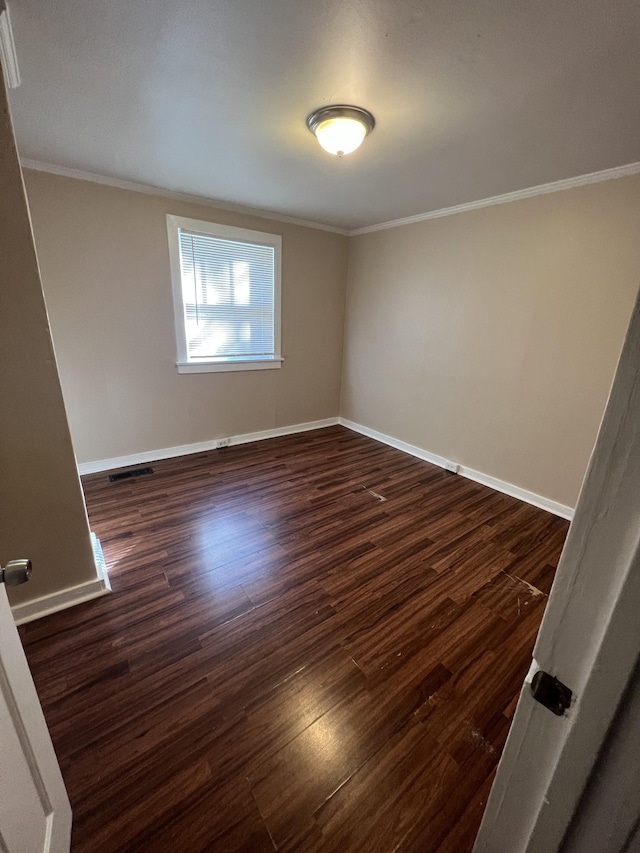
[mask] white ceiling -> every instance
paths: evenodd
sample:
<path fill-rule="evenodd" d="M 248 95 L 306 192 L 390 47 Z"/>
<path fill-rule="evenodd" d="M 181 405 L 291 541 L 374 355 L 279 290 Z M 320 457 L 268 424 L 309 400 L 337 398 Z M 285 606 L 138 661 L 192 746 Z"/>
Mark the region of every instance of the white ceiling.
<path fill-rule="evenodd" d="M 25 158 L 350 228 L 392 220 L 640 160 L 640 3 L 636 0 L 179 0 L 9 0 L 22 85 L 10 94 L 20 153 Z M 374 113 L 378 125 L 358 151 L 340 161 L 324 152 L 304 125 L 306 117 L 315 107 L 350 102 Z"/>

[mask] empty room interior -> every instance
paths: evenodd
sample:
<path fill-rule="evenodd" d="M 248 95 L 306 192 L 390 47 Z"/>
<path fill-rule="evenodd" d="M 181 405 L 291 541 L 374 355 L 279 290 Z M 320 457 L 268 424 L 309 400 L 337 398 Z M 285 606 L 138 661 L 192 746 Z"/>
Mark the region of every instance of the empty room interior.
<path fill-rule="evenodd" d="M 0 4 L 0 53 L 4 78 L 0 151 L 0 375 L 2 380 L 0 559 L 9 586 L 13 559 L 32 561 L 7 591 L 11 612 L 35 687 L 54 752 L 47 753 L 60 794 L 42 824 L 59 847 L 4 841 L 2 833 L 38 831 L 38 819 L 0 832 L 9 853 L 51 849 L 81 851 L 472 853 L 615 851 L 613 846 L 519 846 L 475 841 L 520 697 L 530 690 L 533 650 L 566 541 L 588 501 L 579 501 L 640 285 L 640 6 L 635 2 L 376 0 L 186 0 L 182 3 L 10 0 Z M 534 698 L 560 716 L 572 706 L 560 693 Z"/>

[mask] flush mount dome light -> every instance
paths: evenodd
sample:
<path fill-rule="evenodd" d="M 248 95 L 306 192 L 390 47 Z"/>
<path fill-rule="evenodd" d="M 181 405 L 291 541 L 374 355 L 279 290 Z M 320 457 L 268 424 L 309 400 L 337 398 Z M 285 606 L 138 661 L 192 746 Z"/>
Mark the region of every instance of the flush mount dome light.
<path fill-rule="evenodd" d="M 334 105 L 315 110 L 307 119 L 307 125 L 310 131 L 315 134 L 320 144 L 326 151 L 339 157 L 352 152 L 358 148 L 366 136 L 375 127 L 375 121 L 372 114 L 361 108 L 344 105 Z"/>

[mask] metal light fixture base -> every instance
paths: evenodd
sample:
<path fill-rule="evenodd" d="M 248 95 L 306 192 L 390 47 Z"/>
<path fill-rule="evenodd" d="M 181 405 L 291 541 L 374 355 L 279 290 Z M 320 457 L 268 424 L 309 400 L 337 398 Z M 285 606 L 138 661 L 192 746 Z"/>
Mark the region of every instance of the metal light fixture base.
<path fill-rule="evenodd" d="M 366 136 L 372 131 L 375 126 L 375 120 L 373 115 L 365 109 L 349 105 L 333 105 L 320 108 L 310 114 L 307 119 L 307 125 L 310 131 L 315 135 L 318 126 L 323 122 L 331 119 L 340 118 L 350 118 L 362 123 L 366 130 Z"/>

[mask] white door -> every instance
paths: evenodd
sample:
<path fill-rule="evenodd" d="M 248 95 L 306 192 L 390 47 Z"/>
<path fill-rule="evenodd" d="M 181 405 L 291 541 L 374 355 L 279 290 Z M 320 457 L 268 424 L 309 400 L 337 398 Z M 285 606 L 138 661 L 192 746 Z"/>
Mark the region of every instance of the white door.
<path fill-rule="evenodd" d="M 8 601 L 4 582 L 0 583 L 0 853 L 68 853 L 70 848 L 71 810 L 65 787 L 44 717 Z M 7 581 L 19 581 L 27 572 L 26 567 L 8 564 Z"/>
<path fill-rule="evenodd" d="M 566 542 L 534 651 L 532 667 L 524 685 L 473 853 L 554 853 L 562 847 L 571 821 L 589 781 L 602 746 L 615 740 L 619 720 L 609 729 L 640 656 L 640 299 L 635 307 L 601 427 Z M 558 716 L 533 698 L 530 682 L 537 669 L 556 677 L 574 693 L 566 713 Z M 628 847 L 598 847 L 592 837 L 584 853 L 604 849 L 611 853 Z"/>

